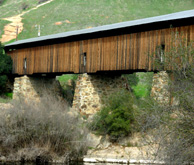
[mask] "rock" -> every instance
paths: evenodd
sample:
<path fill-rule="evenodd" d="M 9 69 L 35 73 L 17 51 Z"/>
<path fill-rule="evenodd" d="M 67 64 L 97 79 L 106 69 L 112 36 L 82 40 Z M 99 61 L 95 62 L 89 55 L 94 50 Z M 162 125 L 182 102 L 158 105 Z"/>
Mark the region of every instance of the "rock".
<path fill-rule="evenodd" d="M 107 148 L 110 146 L 111 146 L 112 143 L 108 142 L 110 141 L 105 140 L 104 142 L 103 140 L 102 147 L 102 148 L 106 149 Z"/>
<path fill-rule="evenodd" d="M 61 25 L 63 23 L 61 22 L 55 22 L 55 25 Z"/>
<path fill-rule="evenodd" d="M 75 109 L 71 108 L 69 112 L 66 114 L 70 116 L 68 117 L 74 118 L 78 118 L 79 116 L 79 114 Z"/>
<path fill-rule="evenodd" d="M 93 150 L 92 152 L 88 152 L 88 155 L 87 153 L 86 157 L 99 158 L 107 158 L 116 159 L 127 158 L 128 160 L 129 156 L 125 154 L 125 152 L 124 147 L 115 145 L 111 145 L 113 146 L 109 146 L 108 148 L 104 149 Z"/>
<path fill-rule="evenodd" d="M 12 104 L 8 103 L 0 103 L 0 109 L 6 109 L 4 110 L 11 108 L 13 108 Z"/>
<path fill-rule="evenodd" d="M 111 141 L 110 143 L 109 141 L 109 137 L 107 134 L 103 139 L 101 143 L 98 147 L 98 149 L 106 149 L 112 145 Z"/>
<path fill-rule="evenodd" d="M 0 162 L 5 162 L 6 161 L 6 157 L 4 156 L 0 156 Z"/>
<path fill-rule="evenodd" d="M 89 147 L 96 148 L 97 148 L 98 145 L 100 145 L 102 138 L 102 136 L 98 136 L 91 133 L 90 132 L 87 136 L 87 140 L 89 143 L 88 142 Z"/>
<path fill-rule="evenodd" d="M 118 141 L 119 145 L 122 145 L 128 147 L 136 147 L 142 145 L 140 144 L 141 138 L 140 134 L 136 133 L 135 132 L 132 136 L 123 138 L 120 140 L 119 139 L 119 143 Z"/>

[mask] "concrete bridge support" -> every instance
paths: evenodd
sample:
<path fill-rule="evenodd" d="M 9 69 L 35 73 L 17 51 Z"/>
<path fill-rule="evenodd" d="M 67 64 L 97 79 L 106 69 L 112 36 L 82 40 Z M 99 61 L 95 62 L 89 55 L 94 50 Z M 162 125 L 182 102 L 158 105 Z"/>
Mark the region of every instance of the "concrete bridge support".
<path fill-rule="evenodd" d="M 76 85 L 73 103 L 73 108 L 80 111 L 80 113 L 87 116 L 92 115 L 99 111 L 106 101 L 106 100 L 112 93 L 122 89 L 124 88 L 124 89 L 128 88 L 126 79 L 121 77 L 121 75 L 95 75 L 81 74 L 83 75 L 79 75 Z"/>
<path fill-rule="evenodd" d="M 43 96 L 45 94 L 51 93 L 57 96 L 60 96 L 61 92 L 61 88 L 59 82 L 53 77 L 34 77 L 22 76 L 24 77 L 19 77 L 15 78 L 14 85 L 13 95 L 13 99 L 21 99 L 25 101 L 33 100 L 38 101 L 40 100 L 41 96 Z"/>

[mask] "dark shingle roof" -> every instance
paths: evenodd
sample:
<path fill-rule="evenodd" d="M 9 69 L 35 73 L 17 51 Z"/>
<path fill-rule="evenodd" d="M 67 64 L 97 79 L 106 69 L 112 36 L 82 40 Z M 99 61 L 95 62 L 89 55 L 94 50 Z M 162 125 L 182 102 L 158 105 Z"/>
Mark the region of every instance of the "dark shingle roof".
<path fill-rule="evenodd" d="M 194 17 L 194 10 L 186 10 L 188 11 L 184 11 L 170 14 L 158 16 L 142 19 L 135 20 L 131 21 L 124 22 L 112 24 L 96 27 L 90 29 L 86 29 L 73 31 L 66 32 L 50 35 L 33 38 L 22 40 L 17 41 L 7 45 L 5 47 L 20 45 L 29 43 L 33 43 L 43 41 L 55 39 L 65 38 L 67 37 L 81 35 L 85 34 L 89 34 L 99 32 L 111 30 L 114 30 L 122 28 L 131 27 L 148 24 L 153 23 L 157 23 L 167 21 L 171 21 L 181 19 L 190 18 Z"/>

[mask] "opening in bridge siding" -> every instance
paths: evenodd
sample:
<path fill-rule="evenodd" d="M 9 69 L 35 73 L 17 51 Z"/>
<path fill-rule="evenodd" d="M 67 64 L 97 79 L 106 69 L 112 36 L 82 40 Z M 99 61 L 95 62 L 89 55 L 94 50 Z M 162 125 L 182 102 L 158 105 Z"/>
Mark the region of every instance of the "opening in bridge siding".
<path fill-rule="evenodd" d="M 24 58 L 23 66 L 24 72 L 24 74 L 26 74 L 27 68 L 27 58 Z"/>
<path fill-rule="evenodd" d="M 156 48 L 156 64 L 157 64 L 156 68 L 159 70 L 164 70 L 164 62 L 165 58 L 164 60 L 165 56 L 164 58 L 165 54 L 165 45 L 163 44 L 159 46 Z"/>
<path fill-rule="evenodd" d="M 87 57 L 86 58 L 87 53 L 85 52 L 81 54 L 81 66 L 80 71 L 81 73 L 85 73 L 86 71 Z"/>
<path fill-rule="evenodd" d="M 27 68 L 27 58 L 24 58 L 24 67 L 23 67 L 25 71 Z"/>

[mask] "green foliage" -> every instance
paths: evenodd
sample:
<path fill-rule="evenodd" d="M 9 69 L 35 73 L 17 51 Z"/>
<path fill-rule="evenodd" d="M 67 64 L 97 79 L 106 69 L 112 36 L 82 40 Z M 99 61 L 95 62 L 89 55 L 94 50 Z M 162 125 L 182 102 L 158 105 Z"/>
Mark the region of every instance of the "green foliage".
<path fill-rule="evenodd" d="M 136 73 L 136 74 L 139 79 L 139 81 L 137 85 L 133 87 L 132 87 L 137 98 L 142 98 L 142 97 L 144 98 L 149 96 L 151 91 L 152 83 L 153 76 L 153 72 L 143 72 L 141 73 Z"/>
<path fill-rule="evenodd" d="M 3 75 L 4 76 L 0 76 L 0 94 L 4 91 L 6 84 L 7 80 L 7 76 Z"/>
<path fill-rule="evenodd" d="M 153 72 L 138 72 L 140 73 L 136 73 L 124 75 L 124 76 L 128 81 L 129 86 L 131 87 L 133 92 L 137 99 L 141 98 L 148 97 L 150 95 L 151 89 L 152 84 Z"/>
<path fill-rule="evenodd" d="M 0 75 L 4 74 L 8 74 L 11 73 L 12 67 L 12 62 L 11 57 L 6 55 L 3 48 L 3 46 L 0 42 Z"/>
<path fill-rule="evenodd" d="M 135 74 L 137 73 L 133 73 L 133 74 L 122 75 L 127 79 L 129 85 L 132 87 L 132 86 L 136 86 L 138 84 L 139 80 L 139 77 Z"/>
<path fill-rule="evenodd" d="M 71 106 L 73 102 L 74 93 L 75 89 L 76 79 L 77 81 L 78 75 L 76 74 L 66 74 L 64 75 L 63 75 L 59 77 L 58 78 L 59 81 L 61 85 L 62 89 L 63 96 L 69 104 Z"/>
<path fill-rule="evenodd" d="M 132 87 L 134 93 L 137 98 L 139 98 L 146 97 L 148 92 L 147 91 L 147 86 L 143 85 L 139 85 Z"/>
<path fill-rule="evenodd" d="M 12 67 L 12 62 L 11 57 L 7 56 L 4 51 L 3 47 L 0 42 L 0 93 L 2 93 L 4 91 L 7 80 L 7 78 L 6 74 L 7 74 L 11 73 Z"/>
<path fill-rule="evenodd" d="M 13 98 L 13 93 L 5 93 L 5 96 L 11 99 Z"/>
<path fill-rule="evenodd" d="M 66 74 L 64 75 L 63 75 L 59 77 L 58 76 L 58 80 L 62 83 L 67 83 L 68 80 L 71 80 L 76 81 L 78 77 L 78 75 L 74 74 Z"/>
<path fill-rule="evenodd" d="M 110 135 L 110 139 L 113 141 L 117 141 L 119 139 L 118 138 L 126 136 L 131 133 L 132 129 L 132 126 L 134 122 L 134 111 L 133 104 L 134 102 L 133 97 L 128 91 L 122 90 L 116 93 L 115 93 L 107 99 L 106 106 L 101 109 L 101 111 L 96 114 L 90 128 L 97 131 L 98 133 L 102 134 L 106 134 Z"/>

